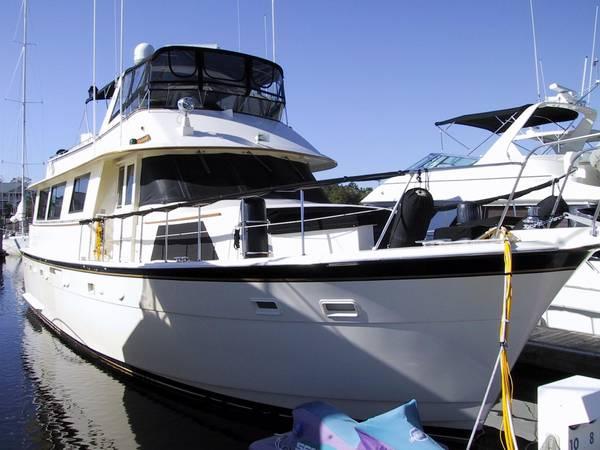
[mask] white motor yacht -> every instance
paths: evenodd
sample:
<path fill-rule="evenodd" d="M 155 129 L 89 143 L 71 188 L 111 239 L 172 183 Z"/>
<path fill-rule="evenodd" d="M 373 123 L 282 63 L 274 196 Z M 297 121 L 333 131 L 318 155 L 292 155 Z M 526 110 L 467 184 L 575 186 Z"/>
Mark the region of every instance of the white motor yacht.
<path fill-rule="evenodd" d="M 418 221 L 406 229 L 402 210 L 391 216 L 389 208 L 328 204 L 312 173 L 333 167 L 336 162 L 319 152 L 283 121 L 285 103 L 282 67 L 268 60 L 240 53 L 194 45 L 139 48 L 142 57 L 113 82 L 100 89 L 92 88 L 92 99 L 109 101 L 107 116 L 97 136 L 49 159 L 45 178 L 30 186 L 38 191 L 28 247 L 23 251 L 26 299 L 44 323 L 64 339 L 113 368 L 195 396 L 224 399 L 235 405 L 286 411 L 308 400 L 325 400 L 358 418 L 367 418 L 416 397 L 425 425 L 452 428 L 471 428 L 496 357 L 505 278 L 503 239 L 476 239 L 454 242 L 423 243 L 428 225 L 417 222 L 431 216 L 431 196 L 424 190 L 413 190 Z M 551 299 L 600 242 L 587 228 L 514 230 L 512 234 L 514 300 L 509 356 L 513 364 Z M 494 383 L 490 403 L 500 389 Z"/>
<path fill-rule="evenodd" d="M 573 91 L 553 83 L 550 87 L 558 94 L 539 103 L 501 110 L 465 115 L 435 123 L 444 135 L 453 138 L 450 134 L 455 124 L 490 131 L 495 140 L 480 157 L 473 156 L 474 151 L 482 147 L 481 143 L 466 154 L 431 153 L 410 168 L 419 171 L 418 176 L 402 175 L 385 180 L 362 200 L 365 205 L 392 206 L 407 188 L 423 186 L 430 190 L 440 211 L 432 223 L 439 225 L 447 224 L 456 219 L 456 209 L 451 207 L 462 202 L 476 202 L 482 206 L 481 214 L 484 218 L 498 215 L 506 204 L 508 195 L 514 187 L 524 195 L 516 196 L 511 202 L 511 211 L 521 216 L 527 216 L 527 207 L 535 206 L 544 199 L 561 191 L 570 211 L 575 214 L 600 200 L 600 149 L 596 147 L 600 134 L 592 128 L 597 115 L 596 111 L 577 98 Z M 596 296 L 600 287 L 600 262 L 594 255 L 576 273 L 559 293 L 542 319 L 543 325 L 574 331 L 600 334 L 600 302 Z M 527 159 L 527 163 L 517 183 L 521 170 L 521 163 Z"/>

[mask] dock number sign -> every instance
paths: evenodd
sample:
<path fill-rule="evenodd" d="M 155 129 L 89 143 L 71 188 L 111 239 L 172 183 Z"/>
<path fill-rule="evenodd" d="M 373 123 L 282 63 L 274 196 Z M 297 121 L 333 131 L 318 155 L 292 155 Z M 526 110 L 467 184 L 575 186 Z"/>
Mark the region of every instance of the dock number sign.
<path fill-rule="evenodd" d="M 600 449 L 600 420 L 595 420 L 590 423 L 586 423 L 578 425 L 569 426 L 568 438 L 569 440 L 569 450 L 577 450 Z"/>

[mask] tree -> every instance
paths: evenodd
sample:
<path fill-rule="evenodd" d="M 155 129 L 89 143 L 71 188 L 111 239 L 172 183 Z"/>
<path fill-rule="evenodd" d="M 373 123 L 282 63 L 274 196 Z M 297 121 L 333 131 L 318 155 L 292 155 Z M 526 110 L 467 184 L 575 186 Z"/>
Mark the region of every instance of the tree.
<path fill-rule="evenodd" d="M 352 182 L 346 185 L 333 185 L 324 187 L 323 189 L 328 198 L 332 203 L 351 204 L 359 204 L 364 197 L 372 191 L 372 188 L 360 188 L 356 183 Z"/>

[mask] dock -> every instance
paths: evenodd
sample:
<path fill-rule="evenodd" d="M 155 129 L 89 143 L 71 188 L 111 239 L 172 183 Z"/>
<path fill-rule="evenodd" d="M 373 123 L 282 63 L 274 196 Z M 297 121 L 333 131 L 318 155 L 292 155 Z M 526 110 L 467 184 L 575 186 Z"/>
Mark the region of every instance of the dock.
<path fill-rule="evenodd" d="M 542 368 L 573 374 L 578 374 L 596 378 L 600 377 L 600 336 L 584 333 L 537 326 L 532 333 L 528 342 L 519 358 L 519 363 Z"/>

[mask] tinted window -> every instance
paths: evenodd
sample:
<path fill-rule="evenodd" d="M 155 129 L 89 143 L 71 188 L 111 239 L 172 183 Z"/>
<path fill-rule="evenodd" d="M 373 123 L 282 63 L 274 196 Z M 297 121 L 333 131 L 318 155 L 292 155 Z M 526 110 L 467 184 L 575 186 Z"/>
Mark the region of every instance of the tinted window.
<path fill-rule="evenodd" d="M 83 211 L 84 207 L 85 200 L 90 174 L 87 174 L 75 179 L 74 182 L 72 195 L 71 202 L 69 210 L 70 213 L 79 212 Z"/>
<path fill-rule="evenodd" d="M 280 121 L 284 109 L 285 101 L 283 85 L 283 74 L 280 67 L 269 61 L 233 52 L 208 49 L 194 49 L 176 48 L 167 50 L 159 50 L 154 56 L 150 64 L 148 103 L 149 108 L 177 108 L 177 101 L 183 97 L 192 97 L 196 108 L 216 111 L 231 110 L 238 113 L 250 114 Z"/>
<path fill-rule="evenodd" d="M 249 190 L 315 180 L 307 165 L 285 159 L 265 156 L 221 154 L 211 155 L 167 155 L 145 158 L 142 162 L 140 182 L 140 205 L 196 200 L 218 195 L 239 193 Z M 306 191 L 306 200 L 321 202 L 327 201 L 320 189 Z M 273 192 L 268 197 L 299 198 L 299 192 Z"/>
<path fill-rule="evenodd" d="M 133 181 L 134 175 L 134 171 L 133 173 L 134 166 L 130 164 L 127 168 L 126 186 L 125 195 L 125 204 L 128 205 L 132 203 Z"/>
<path fill-rule="evenodd" d="M 118 197 L 117 202 L 117 207 L 120 207 L 122 204 L 123 193 L 124 173 L 124 167 L 120 167 L 119 170 L 118 178 L 117 193 Z"/>
<path fill-rule="evenodd" d="M 37 220 L 45 220 L 46 213 L 47 207 L 48 194 L 49 190 L 43 190 L 38 193 L 38 204 L 37 217 L 36 215 Z"/>
<path fill-rule="evenodd" d="M 65 187 L 66 183 L 63 183 L 52 187 L 51 191 L 49 207 L 48 214 L 48 219 L 59 219 L 60 217 L 64 195 Z"/>
<path fill-rule="evenodd" d="M 206 51 L 204 54 L 204 74 L 210 78 L 223 81 L 240 81 L 244 80 L 245 74 L 245 59 L 243 56 L 239 55 L 226 54 Z"/>

